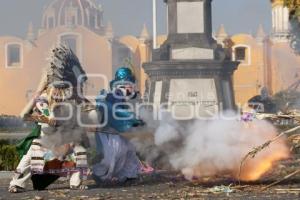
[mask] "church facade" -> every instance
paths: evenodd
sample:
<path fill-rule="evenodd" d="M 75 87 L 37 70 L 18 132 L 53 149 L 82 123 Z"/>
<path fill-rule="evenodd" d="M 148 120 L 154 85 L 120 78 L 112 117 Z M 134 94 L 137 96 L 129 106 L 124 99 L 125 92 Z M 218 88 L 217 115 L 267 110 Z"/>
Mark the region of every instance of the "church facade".
<path fill-rule="evenodd" d="M 87 96 L 95 96 L 103 88 L 108 87 L 107 82 L 112 79 L 114 72 L 118 66 L 126 65 L 130 65 L 134 66 L 136 75 L 139 79 L 144 77 L 141 65 L 144 61 L 149 60 L 150 52 L 148 49 L 149 37 L 146 27 L 141 27 L 141 35 L 138 37 L 128 35 L 120 37 L 115 37 L 111 23 L 104 24 L 103 19 L 103 8 L 93 0 L 53 0 L 44 10 L 42 18 L 41 27 L 35 31 L 30 23 L 27 35 L 25 39 L 9 36 L 0 36 L 0 89 L 2 93 L 0 100 L 0 114 L 18 115 L 27 103 L 33 96 L 45 67 L 48 63 L 47 58 L 51 48 L 60 43 L 69 46 L 76 53 L 89 77 L 87 85 Z M 144 87 L 145 80 L 139 80 L 139 86 Z"/>
<path fill-rule="evenodd" d="M 60 43 L 68 45 L 76 53 L 89 76 L 87 87 L 87 96 L 95 96 L 103 88 L 108 87 L 106 83 L 112 78 L 117 67 L 123 65 L 129 65 L 133 67 L 138 80 L 138 86 L 142 94 L 145 88 L 145 82 L 147 78 L 142 68 L 142 64 L 151 59 L 151 39 L 145 26 L 141 28 L 140 36 L 127 35 L 119 37 L 114 36 L 112 25 L 103 23 L 103 8 L 93 0 L 53 0 L 44 10 L 42 18 L 41 27 L 35 31 L 30 23 L 26 39 L 9 36 L 0 36 L 0 88 L 2 92 L 0 100 L 0 114 L 18 115 L 26 104 L 33 96 L 44 68 L 48 63 L 47 58 L 50 48 Z M 247 102 L 250 98 L 260 93 L 263 87 L 267 89 L 271 95 L 287 88 L 299 79 L 300 67 L 300 60 L 289 46 L 289 29 L 288 10 L 284 5 L 283 0 L 272 0 L 272 19 L 273 29 L 270 35 L 265 34 L 262 26 L 259 27 L 256 35 L 244 34 L 228 35 L 223 25 L 215 35 L 215 37 L 219 44 L 229 49 L 231 59 L 241 62 L 234 76 L 234 88 L 237 102 L 240 106 Z M 167 36 L 159 36 L 157 43 L 162 44 Z"/>

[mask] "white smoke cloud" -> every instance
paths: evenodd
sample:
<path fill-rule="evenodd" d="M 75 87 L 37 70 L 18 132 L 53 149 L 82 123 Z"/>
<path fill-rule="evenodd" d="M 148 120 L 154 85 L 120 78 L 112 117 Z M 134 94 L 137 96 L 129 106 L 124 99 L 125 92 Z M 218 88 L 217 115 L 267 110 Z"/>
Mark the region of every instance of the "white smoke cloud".
<path fill-rule="evenodd" d="M 227 119 L 221 118 L 216 118 L 212 120 L 205 121 L 201 120 L 195 120 L 191 122 L 182 122 L 174 120 L 167 114 L 164 115 L 155 131 L 153 141 L 155 145 L 150 148 L 151 144 L 145 142 L 137 147 L 137 150 L 143 153 L 147 160 L 155 161 L 158 157 L 157 153 L 160 152 L 160 157 L 164 155 L 164 161 L 168 161 L 174 170 L 179 170 L 185 175 L 187 179 L 198 178 L 223 174 L 231 175 L 234 178 L 238 178 L 241 161 L 247 153 L 256 147 L 275 137 L 277 133 L 275 128 L 266 121 L 256 120 L 248 123 L 237 120 L 238 116 L 233 117 L 232 113 L 227 115 Z M 260 152 L 254 159 L 250 159 L 245 162 L 240 178 L 243 180 L 255 180 L 269 170 L 276 161 L 289 157 L 289 151 L 283 139 L 279 140 Z M 147 159 L 149 155 L 153 157 L 151 159 Z M 152 155 L 157 155 L 155 160 Z M 156 153 L 151 154 L 151 150 Z"/>
<path fill-rule="evenodd" d="M 43 135 L 41 138 L 41 142 L 43 145 L 45 147 L 52 150 L 55 153 L 57 153 L 57 148 L 58 148 L 66 144 L 80 144 L 84 146 L 89 146 L 89 142 L 86 133 L 86 129 L 80 126 L 78 117 L 85 123 L 91 123 L 91 118 L 95 116 L 89 116 L 90 112 L 84 113 L 73 104 L 75 103 L 68 102 L 68 104 L 63 104 L 56 106 L 53 112 L 58 124 L 59 125 L 54 127 L 45 125 L 42 126 Z M 56 156 L 62 156 L 61 154 Z"/>

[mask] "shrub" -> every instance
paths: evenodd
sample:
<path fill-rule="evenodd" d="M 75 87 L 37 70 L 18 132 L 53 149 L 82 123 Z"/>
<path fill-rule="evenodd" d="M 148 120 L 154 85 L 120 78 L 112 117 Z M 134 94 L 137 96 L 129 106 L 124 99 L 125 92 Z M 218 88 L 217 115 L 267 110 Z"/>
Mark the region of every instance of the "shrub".
<path fill-rule="evenodd" d="M 19 161 L 19 157 L 15 147 L 14 145 L 10 145 L 8 144 L 4 141 L 0 141 L 0 170 L 10 171 L 15 170 L 15 169 L 17 166 Z"/>

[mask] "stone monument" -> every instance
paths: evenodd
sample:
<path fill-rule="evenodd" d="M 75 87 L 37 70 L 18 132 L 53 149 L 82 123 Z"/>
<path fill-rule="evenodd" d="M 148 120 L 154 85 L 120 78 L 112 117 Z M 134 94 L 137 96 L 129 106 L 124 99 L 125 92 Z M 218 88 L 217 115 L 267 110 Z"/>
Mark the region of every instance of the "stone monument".
<path fill-rule="evenodd" d="M 235 105 L 232 80 L 233 73 L 237 68 L 239 62 L 233 62 L 225 56 L 224 51 L 221 46 L 216 43 L 212 36 L 212 27 L 211 0 L 164 0 L 168 7 L 168 37 L 164 44 L 158 49 L 154 50 L 152 62 L 146 63 L 143 66 L 149 78 L 147 84 L 146 93 L 146 101 L 159 107 L 163 107 L 175 113 L 177 117 L 187 118 L 204 117 L 208 117 L 216 114 L 223 110 L 235 110 Z"/>

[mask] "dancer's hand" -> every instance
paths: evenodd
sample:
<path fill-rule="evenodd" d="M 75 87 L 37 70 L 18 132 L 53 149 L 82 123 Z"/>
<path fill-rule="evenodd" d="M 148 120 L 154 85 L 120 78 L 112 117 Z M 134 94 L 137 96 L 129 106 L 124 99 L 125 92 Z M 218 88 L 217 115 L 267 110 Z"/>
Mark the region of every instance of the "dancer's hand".
<path fill-rule="evenodd" d="M 142 120 L 136 120 L 134 124 L 133 123 L 133 127 L 144 126 L 147 124 Z"/>
<path fill-rule="evenodd" d="M 49 125 L 52 126 L 56 126 L 57 122 L 55 119 L 49 119 L 48 122 Z"/>

